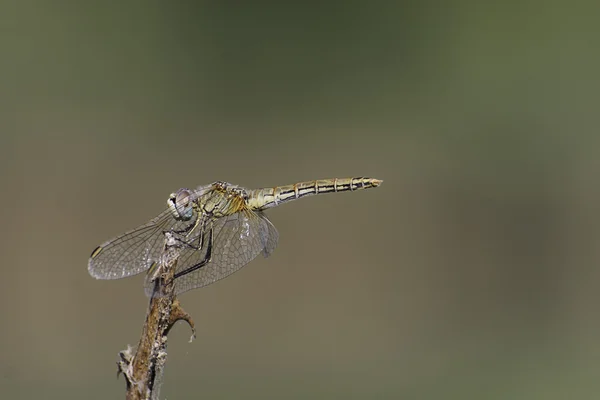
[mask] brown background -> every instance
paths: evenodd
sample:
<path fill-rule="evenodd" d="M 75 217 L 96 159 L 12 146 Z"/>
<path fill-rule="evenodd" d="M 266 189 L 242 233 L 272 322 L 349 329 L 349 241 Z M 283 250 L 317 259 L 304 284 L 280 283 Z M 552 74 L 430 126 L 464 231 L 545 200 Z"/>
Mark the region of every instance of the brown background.
<path fill-rule="evenodd" d="M 124 380 L 115 381 L 117 352 L 138 340 L 146 305 L 141 276 L 119 281 L 94 281 L 86 271 L 87 257 L 97 245 L 161 212 L 170 191 L 223 179 L 252 188 L 326 177 L 371 176 L 386 180 L 377 190 L 307 199 L 269 211 L 280 232 L 280 245 L 271 259 L 259 259 L 230 278 L 180 298 L 198 324 L 198 341 L 188 344 L 189 331 L 183 324 L 173 330 L 162 397 L 182 399 L 350 399 L 589 399 L 600 391 L 599 245 L 598 74 L 597 6 L 547 1 L 483 2 L 330 2 L 325 5 L 260 5 L 248 2 L 175 2 L 143 1 L 86 3 L 40 0 L 5 2 L 0 6 L 0 166 L 1 170 L 0 389 L 3 398 L 104 399 L 124 396 Z"/>

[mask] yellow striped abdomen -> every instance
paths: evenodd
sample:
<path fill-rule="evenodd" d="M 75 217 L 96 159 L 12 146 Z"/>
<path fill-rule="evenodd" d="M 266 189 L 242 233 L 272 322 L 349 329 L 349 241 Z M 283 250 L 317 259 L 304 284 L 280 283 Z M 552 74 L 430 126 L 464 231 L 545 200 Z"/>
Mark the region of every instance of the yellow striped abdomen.
<path fill-rule="evenodd" d="M 340 178 L 326 179 L 302 182 L 291 185 L 280 186 L 272 188 L 267 188 L 257 189 L 249 191 L 249 196 L 247 203 L 250 208 L 260 210 L 276 206 L 280 204 L 298 199 L 302 197 L 319 194 L 367 189 L 379 186 L 383 181 L 373 178 L 357 177 L 355 178 Z"/>

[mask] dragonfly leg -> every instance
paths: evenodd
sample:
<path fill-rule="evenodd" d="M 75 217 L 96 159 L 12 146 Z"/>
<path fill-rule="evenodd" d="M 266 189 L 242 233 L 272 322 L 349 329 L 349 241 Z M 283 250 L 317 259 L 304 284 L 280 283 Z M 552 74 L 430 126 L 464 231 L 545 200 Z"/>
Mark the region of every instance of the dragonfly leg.
<path fill-rule="evenodd" d="M 202 219 L 202 228 L 204 228 L 205 223 L 205 219 L 200 216 L 204 214 L 201 214 L 198 209 L 196 209 L 196 214 L 197 216 L 193 226 L 187 228 L 188 232 L 187 230 L 186 236 L 187 236 L 191 235 L 198 226 Z"/>
<path fill-rule="evenodd" d="M 213 229 L 211 228 L 209 233 L 209 237 L 208 241 L 206 254 L 203 260 L 196 264 L 190 267 L 175 274 L 173 278 L 175 279 L 182 276 L 192 272 L 201 268 L 208 264 L 211 260 L 212 256 L 213 236 Z M 202 238 L 202 242 L 203 240 L 205 238 Z"/>
<path fill-rule="evenodd" d="M 205 231 L 205 227 L 206 223 L 204 221 L 202 224 L 202 229 L 200 230 L 200 234 L 198 238 L 195 238 L 191 241 L 187 241 L 183 239 L 179 238 L 175 238 L 175 240 L 187 247 L 191 248 L 195 250 L 201 250 L 204 246 Z M 186 238 L 191 232 L 194 228 L 189 227 L 186 229 L 177 231 L 173 231 L 174 233 L 181 234 L 185 233 Z M 199 239 L 200 244 L 196 247 L 193 243 L 197 240 L 195 239 Z M 199 224 L 195 224 L 194 227 L 198 225 Z"/>

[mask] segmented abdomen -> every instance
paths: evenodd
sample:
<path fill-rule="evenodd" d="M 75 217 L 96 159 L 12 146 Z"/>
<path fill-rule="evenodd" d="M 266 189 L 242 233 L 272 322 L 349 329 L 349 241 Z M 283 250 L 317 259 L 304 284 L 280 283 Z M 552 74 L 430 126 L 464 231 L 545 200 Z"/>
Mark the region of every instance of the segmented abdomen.
<path fill-rule="evenodd" d="M 302 197 L 319 194 L 367 189 L 379 186 L 382 182 L 381 180 L 363 177 L 356 177 L 354 178 L 340 178 L 326 179 L 302 182 L 291 185 L 280 186 L 272 188 L 265 188 L 250 190 L 247 202 L 248 206 L 253 209 L 264 209 L 276 206 L 280 204 L 298 199 Z"/>

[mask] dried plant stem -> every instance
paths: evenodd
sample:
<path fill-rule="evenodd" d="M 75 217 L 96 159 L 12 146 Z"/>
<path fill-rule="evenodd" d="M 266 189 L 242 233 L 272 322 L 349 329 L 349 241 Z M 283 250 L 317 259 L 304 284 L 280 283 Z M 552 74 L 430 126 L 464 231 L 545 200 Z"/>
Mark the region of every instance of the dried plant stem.
<path fill-rule="evenodd" d="M 154 281 L 154 288 L 139 343 L 134 356 L 131 347 L 119 353 L 121 359 L 118 363 L 119 372 L 125 376 L 127 387 L 126 399 L 130 400 L 153 399 L 158 399 L 167 356 L 167 336 L 172 326 L 179 320 L 184 320 L 191 326 L 194 338 L 195 334 L 194 321 L 182 308 L 175 295 L 173 278 L 179 255 L 179 249 L 170 239 L 167 233 L 165 248 L 163 252 L 162 263 Z"/>

